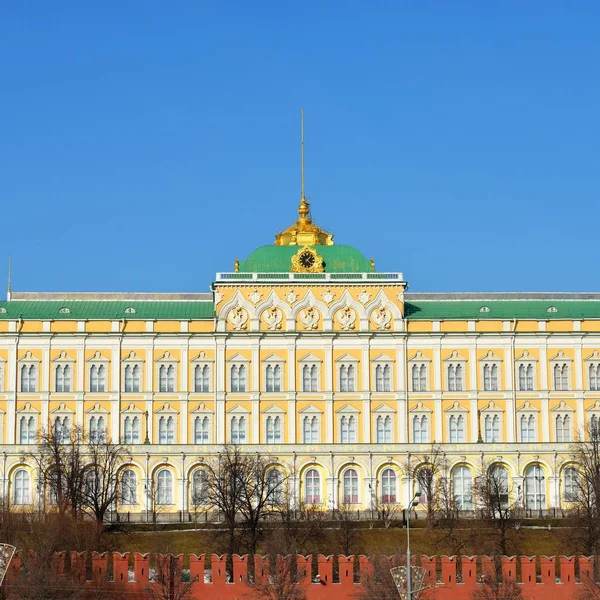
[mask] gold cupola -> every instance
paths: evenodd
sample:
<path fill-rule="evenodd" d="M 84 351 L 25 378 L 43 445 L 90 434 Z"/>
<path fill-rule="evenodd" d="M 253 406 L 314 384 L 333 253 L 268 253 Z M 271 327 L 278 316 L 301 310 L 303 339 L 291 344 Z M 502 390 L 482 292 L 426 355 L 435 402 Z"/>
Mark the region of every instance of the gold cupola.
<path fill-rule="evenodd" d="M 329 246 L 334 245 L 333 235 L 324 230 L 312 222 L 310 215 L 310 208 L 305 196 L 304 187 L 304 125 L 303 108 L 301 111 L 301 198 L 298 210 L 299 216 L 295 223 L 283 231 L 276 234 L 275 239 L 275 245 L 279 246 L 300 245 L 298 246 L 327 245 Z"/>

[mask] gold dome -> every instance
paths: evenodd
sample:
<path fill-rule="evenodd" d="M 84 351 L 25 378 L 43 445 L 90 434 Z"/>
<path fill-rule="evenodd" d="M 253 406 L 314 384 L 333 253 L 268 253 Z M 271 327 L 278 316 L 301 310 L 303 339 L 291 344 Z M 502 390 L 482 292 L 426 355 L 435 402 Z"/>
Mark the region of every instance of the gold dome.
<path fill-rule="evenodd" d="M 294 224 L 275 236 L 275 245 L 279 246 L 290 245 L 310 246 L 315 245 L 334 245 L 333 235 L 324 230 L 312 222 L 310 216 L 310 211 L 309 204 L 303 194 L 298 210 L 299 217 Z"/>

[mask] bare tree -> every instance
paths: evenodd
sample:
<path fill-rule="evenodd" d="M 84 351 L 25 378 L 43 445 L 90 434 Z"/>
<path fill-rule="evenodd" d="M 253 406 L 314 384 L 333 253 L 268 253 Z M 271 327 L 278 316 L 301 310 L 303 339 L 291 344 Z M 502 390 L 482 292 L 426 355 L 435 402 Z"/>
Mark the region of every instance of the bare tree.
<path fill-rule="evenodd" d="M 425 495 L 425 500 L 427 511 L 427 523 L 429 527 L 434 525 L 436 508 L 438 501 L 438 495 L 437 482 L 446 466 L 446 459 L 441 447 L 433 443 L 430 452 L 422 456 L 412 457 L 407 465 L 407 472 L 412 473 L 418 491 Z"/>
<path fill-rule="evenodd" d="M 191 598 L 192 584 L 189 580 L 189 576 L 185 573 L 182 567 L 182 562 L 179 557 L 169 553 L 170 554 L 160 554 L 154 555 L 154 566 L 151 572 L 151 579 L 147 589 L 151 597 L 155 600 L 184 600 Z"/>
<path fill-rule="evenodd" d="M 521 588 L 513 581 L 509 580 L 508 581 L 488 575 L 484 575 L 482 580 L 472 595 L 472 600 L 520 600 L 522 596 Z"/>
<path fill-rule="evenodd" d="M 485 552 L 505 555 L 509 554 L 509 533 L 514 528 L 515 517 L 519 507 L 511 486 L 508 472 L 506 468 L 499 464 L 488 464 L 482 466 L 482 471 L 475 481 L 474 496 L 482 511 L 482 516 L 493 523 L 493 535 L 489 539 L 492 543 L 492 547 Z M 519 551 L 515 547 L 511 551 Z"/>
<path fill-rule="evenodd" d="M 335 512 L 335 520 L 337 524 L 336 528 L 332 531 L 332 541 L 339 552 L 347 556 L 359 552 L 362 539 L 361 531 L 358 527 L 358 517 L 356 509 L 352 504 L 341 503 Z"/>
<path fill-rule="evenodd" d="M 362 600 L 398 600 L 399 594 L 394 580 L 390 571 L 394 566 L 406 565 L 406 556 L 399 552 L 394 556 L 389 557 L 382 555 L 375 556 L 371 560 L 372 569 L 366 576 L 362 577 L 360 591 L 355 595 Z"/>
<path fill-rule="evenodd" d="M 305 600 L 306 596 L 306 591 L 299 581 L 297 568 L 296 555 L 274 556 L 274 564 L 270 571 L 269 575 L 260 582 L 256 583 L 254 587 L 255 593 L 254 595 L 263 600 Z"/>
<path fill-rule="evenodd" d="M 600 600 L 600 583 L 596 582 L 593 577 L 586 576 L 581 578 L 581 587 L 578 591 L 576 595 L 577 600 Z"/>

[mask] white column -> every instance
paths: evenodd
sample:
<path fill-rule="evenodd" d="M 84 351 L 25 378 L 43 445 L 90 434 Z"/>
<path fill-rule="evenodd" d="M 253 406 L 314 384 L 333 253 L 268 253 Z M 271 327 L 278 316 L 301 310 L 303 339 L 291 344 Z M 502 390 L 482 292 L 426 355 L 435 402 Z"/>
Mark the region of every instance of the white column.
<path fill-rule="evenodd" d="M 121 390 L 121 381 L 120 372 L 121 364 L 120 345 L 118 349 L 114 349 L 110 351 L 109 355 L 111 362 L 111 387 L 110 389 L 116 393 L 120 394 Z"/>
<path fill-rule="evenodd" d="M 324 391 L 329 392 L 333 391 L 333 382 L 334 372 L 333 355 L 332 340 L 328 338 L 325 342 L 325 384 Z"/>
<path fill-rule="evenodd" d="M 542 431 L 542 442 L 550 442 L 550 428 L 549 401 L 547 397 L 541 399 L 541 403 L 542 411 L 541 409 Z"/>
<path fill-rule="evenodd" d="M 288 351 L 288 367 L 287 371 L 288 383 L 288 388 L 289 392 L 296 392 L 296 349 L 294 344 L 290 344 L 287 349 Z"/>
<path fill-rule="evenodd" d="M 224 444 L 226 437 L 225 433 L 226 433 L 225 405 L 224 400 L 217 400 L 216 405 L 215 417 L 216 421 L 215 425 L 216 435 L 216 440 L 217 444 Z"/>
<path fill-rule="evenodd" d="M 43 349 L 42 360 L 42 373 L 41 386 L 40 391 L 45 392 L 50 392 L 50 370 L 51 368 L 50 353 L 49 341 Z"/>
<path fill-rule="evenodd" d="M 188 407 L 188 402 L 189 401 L 185 400 L 180 402 L 181 411 L 179 423 L 180 431 L 180 439 L 179 443 L 184 444 L 188 444 L 188 426 L 189 422 Z"/>
<path fill-rule="evenodd" d="M 479 430 L 478 407 L 476 398 L 471 398 L 470 403 L 471 427 L 470 439 L 469 441 L 473 443 L 477 442 Z"/>
<path fill-rule="evenodd" d="M 7 444 L 15 444 L 16 422 L 16 401 L 17 379 L 18 362 L 17 361 L 17 339 L 15 338 L 9 349 L 8 356 L 8 360 L 5 366 L 8 374 L 7 384 L 8 383 L 9 400 L 7 401 L 6 420 L 6 434 L 5 439 Z"/>
<path fill-rule="evenodd" d="M 444 443 L 443 427 L 443 423 L 442 404 L 441 399 L 436 399 L 434 406 L 435 430 L 435 434 L 431 439 L 437 443 Z"/>
<path fill-rule="evenodd" d="M 252 428 L 252 444 L 260 444 L 260 417 L 259 400 L 252 400 L 251 404 Z"/>
<path fill-rule="evenodd" d="M 325 414 L 324 414 L 326 430 L 326 443 L 330 444 L 334 443 L 334 419 L 333 400 L 330 399 L 325 401 Z"/>
<path fill-rule="evenodd" d="M 371 410 L 371 405 L 369 400 L 364 400 L 363 403 L 362 417 L 363 421 L 363 443 L 371 443 L 371 423 L 372 419 Z"/>
<path fill-rule="evenodd" d="M 187 393 L 189 388 L 189 378 L 188 374 L 189 370 L 189 350 L 187 346 L 181 350 L 181 359 L 180 363 L 181 367 L 180 372 L 180 389 L 182 393 Z"/>
<path fill-rule="evenodd" d="M 548 375 L 547 352 L 547 346 L 545 345 L 540 348 L 540 358 L 539 362 L 540 370 L 541 386 L 541 390 L 548 390 Z"/>
<path fill-rule="evenodd" d="M 360 389 L 367 392 L 371 391 L 370 372 L 370 363 L 369 348 L 368 343 L 361 346 L 362 374 L 362 386 Z"/>
<path fill-rule="evenodd" d="M 473 347 L 469 349 L 469 389 L 472 391 L 477 390 L 477 371 L 478 367 L 477 362 L 476 349 Z"/>
<path fill-rule="evenodd" d="M 154 354 L 154 349 L 152 346 L 147 348 L 146 353 L 146 392 L 154 392 Z"/>
<path fill-rule="evenodd" d="M 120 404 L 119 399 L 115 399 L 110 402 L 110 408 L 111 430 L 111 438 L 114 443 L 118 443 L 120 440 Z"/>
<path fill-rule="evenodd" d="M 83 402 L 80 401 L 76 403 L 75 419 L 75 423 L 77 427 L 82 431 L 84 427 L 84 409 Z"/>
<path fill-rule="evenodd" d="M 252 340 L 252 380 L 250 390 L 254 392 L 260 392 L 260 356 L 259 349 L 258 340 L 254 339 L 256 340 Z"/>
<path fill-rule="evenodd" d="M 583 390 L 583 376 L 582 359 L 582 355 L 581 340 L 577 340 L 574 350 L 575 350 L 574 368 L 575 378 L 575 390 Z"/>
<path fill-rule="evenodd" d="M 73 390 L 78 391 L 85 392 L 85 347 L 84 342 L 77 348 L 77 385 Z"/>
<path fill-rule="evenodd" d="M 296 436 L 296 401 L 291 399 L 288 403 L 288 414 L 287 412 L 288 431 L 287 440 L 283 440 L 284 443 L 289 443 L 293 444 L 297 443 Z"/>
<path fill-rule="evenodd" d="M 585 439 L 585 433 L 586 425 L 585 421 L 584 404 L 584 398 L 579 396 L 576 400 L 576 428 L 575 430 L 581 440 Z"/>
<path fill-rule="evenodd" d="M 154 423 L 153 414 L 153 402 L 150 400 L 145 403 L 146 407 L 145 409 L 147 412 L 147 419 L 148 437 L 151 443 L 153 443 L 153 427 Z M 140 432 L 142 438 L 145 439 L 145 430 Z"/>
<path fill-rule="evenodd" d="M 442 373 L 443 363 L 441 359 L 441 353 L 440 340 L 438 340 L 437 344 L 434 348 L 433 357 L 433 364 L 432 364 L 434 375 L 434 391 L 442 391 L 442 380 L 443 382 Z"/>

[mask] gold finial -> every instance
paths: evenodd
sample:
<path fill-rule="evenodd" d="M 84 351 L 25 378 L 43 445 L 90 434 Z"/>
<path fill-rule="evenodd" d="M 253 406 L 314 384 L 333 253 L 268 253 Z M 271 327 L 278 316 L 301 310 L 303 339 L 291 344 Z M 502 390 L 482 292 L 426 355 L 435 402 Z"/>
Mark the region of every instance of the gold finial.
<path fill-rule="evenodd" d="M 275 245 L 333 245 L 333 235 L 324 230 L 313 223 L 310 217 L 310 206 L 305 195 L 304 151 L 304 111 L 301 107 L 301 199 L 298 208 L 299 217 L 295 224 L 280 233 L 276 234 Z"/>
<path fill-rule="evenodd" d="M 7 292 L 10 296 L 11 292 L 11 269 L 12 257 L 9 253 L 8 262 L 8 279 Z"/>
<path fill-rule="evenodd" d="M 234 262 L 234 270 L 235 272 L 239 272 L 239 260 L 237 257 Z"/>
<path fill-rule="evenodd" d="M 373 258 L 371 258 L 370 261 L 370 266 L 372 271 L 375 271 L 375 262 Z"/>

